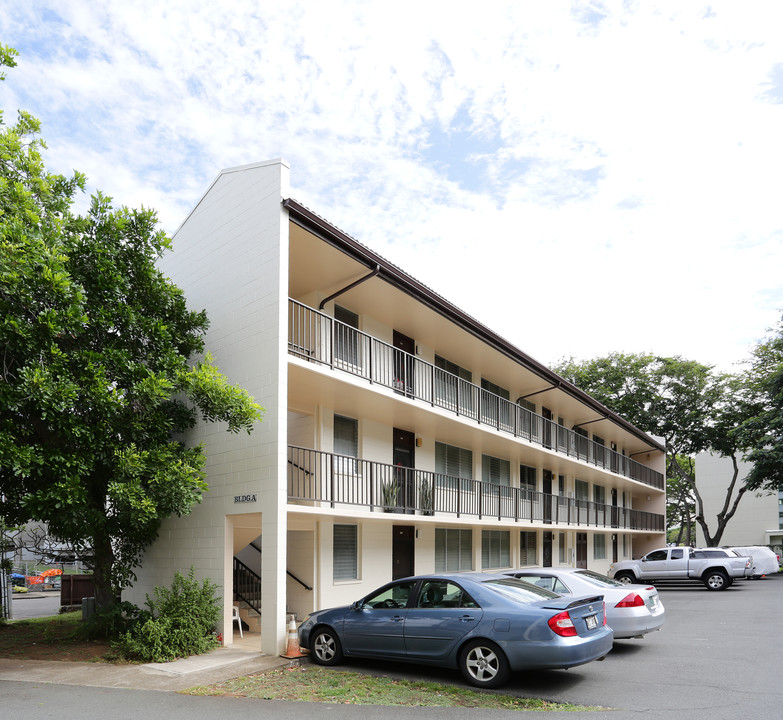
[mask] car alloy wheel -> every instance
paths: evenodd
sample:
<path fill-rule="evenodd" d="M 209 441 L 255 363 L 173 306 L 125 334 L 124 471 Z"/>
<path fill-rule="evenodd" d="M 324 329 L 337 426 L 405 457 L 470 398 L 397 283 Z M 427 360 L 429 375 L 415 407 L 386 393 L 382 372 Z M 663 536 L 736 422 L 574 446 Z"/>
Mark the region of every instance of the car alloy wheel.
<path fill-rule="evenodd" d="M 333 630 L 327 628 L 317 631 L 312 642 L 312 651 L 314 660 L 320 665 L 331 666 L 339 663 L 342 658 L 342 653 L 339 639 Z"/>
<path fill-rule="evenodd" d="M 508 661 L 500 648 L 488 641 L 473 641 L 464 648 L 461 654 L 461 670 L 464 678 L 470 683 L 478 687 L 496 687 L 502 684 L 508 679 L 509 673 Z"/>

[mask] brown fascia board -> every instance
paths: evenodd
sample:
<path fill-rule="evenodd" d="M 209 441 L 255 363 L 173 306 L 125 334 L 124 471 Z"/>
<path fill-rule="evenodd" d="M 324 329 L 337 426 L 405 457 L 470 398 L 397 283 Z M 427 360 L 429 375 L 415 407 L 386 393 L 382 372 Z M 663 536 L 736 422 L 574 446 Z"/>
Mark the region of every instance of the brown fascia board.
<path fill-rule="evenodd" d="M 607 408 L 594 398 L 511 344 L 433 291 L 376 253 L 295 200 L 289 198 L 282 201 L 283 207 L 287 209 L 291 220 L 329 244 L 371 269 L 379 267 L 378 277 L 421 302 L 551 384 L 553 389 L 558 389 L 573 397 L 606 419 L 623 428 L 655 450 L 665 452 L 665 447 L 623 418 Z"/>

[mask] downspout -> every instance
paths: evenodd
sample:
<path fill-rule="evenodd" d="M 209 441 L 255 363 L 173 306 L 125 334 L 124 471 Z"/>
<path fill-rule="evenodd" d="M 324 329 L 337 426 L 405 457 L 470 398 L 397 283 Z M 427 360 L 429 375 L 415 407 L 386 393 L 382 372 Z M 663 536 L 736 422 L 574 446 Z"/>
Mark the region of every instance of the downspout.
<path fill-rule="evenodd" d="M 350 290 L 368 280 L 378 275 L 380 271 L 380 265 L 376 265 L 376 267 L 372 272 L 341 289 L 321 301 L 319 305 L 319 311 L 323 310 L 326 304 L 340 295 Z"/>

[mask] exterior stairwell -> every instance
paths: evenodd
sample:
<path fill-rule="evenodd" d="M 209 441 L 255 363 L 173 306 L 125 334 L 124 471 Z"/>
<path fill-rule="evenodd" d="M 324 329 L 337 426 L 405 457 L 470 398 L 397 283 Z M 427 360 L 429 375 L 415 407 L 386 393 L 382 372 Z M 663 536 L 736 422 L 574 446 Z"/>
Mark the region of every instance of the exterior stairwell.
<path fill-rule="evenodd" d="M 260 576 L 235 556 L 233 562 L 233 596 L 234 604 L 238 606 L 240 619 L 244 622 L 243 627 L 252 633 L 261 633 L 262 583 Z M 314 589 L 288 570 L 287 575 L 311 593 Z M 261 548 L 251 542 L 250 546 L 261 554 Z M 296 619 L 295 614 L 287 615 Z"/>
<path fill-rule="evenodd" d="M 246 565 L 236 558 L 233 559 L 233 574 L 234 604 L 238 605 L 240 618 L 249 632 L 261 634 L 261 620 L 262 582 L 260 577 Z"/>

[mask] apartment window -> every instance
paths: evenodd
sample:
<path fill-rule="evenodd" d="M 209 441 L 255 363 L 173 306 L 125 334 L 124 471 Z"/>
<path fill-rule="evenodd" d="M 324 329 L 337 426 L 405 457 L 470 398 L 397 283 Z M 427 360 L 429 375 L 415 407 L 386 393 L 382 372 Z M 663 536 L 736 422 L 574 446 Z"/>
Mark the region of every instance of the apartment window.
<path fill-rule="evenodd" d="M 472 372 L 440 356 L 435 355 L 434 364 L 436 368 L 434 382 L 435 397 L 438 405 L 457 411 L 466 411 L 473 408 L 472 391 Z"/>
<path fill-rule="evenodd" d="M 333 527 L 333 581 L 358 580 L 358 525 L 336 524 Z"/>
<path fill-rule="evenodd" d="M 566 561 L 566 533 L 562 532 L 558 533 L 559 539 L 559 563 L 563 565 Z"/>
<path fill-rule="evenodd" d="M 520 566 L 537 565 L 537 536 L 536 532 L 530 532 L 522 531 L 520 534 Z"/>
<path fill-rule="evenodd" d="M 606 558 L 606 537 L 602 534 L 595 534 L 593 537 L 593 558 L 597 560 Z"/>
<path fill-rule="evenodd" d="M 510 462 L 507 460 L 486 455 L 482 455 L 482 481 L 497 485 L 510 486 Z"/>
<path fill-rule="evenodd" d="M 482 530 L 482 567 L 484 570 L 504 568 L 510 567 L 510 532 L 497 530 Z"/>
<path fill-rule="evenodd" d="M 597 435 L 593 435 L 593 446 L 595 461 L 597 465 L 606 466 L 606 455 L 605 440 Z"/>
<path fill-rule="evenodd" d="M 589 483 L 575 479 L 575 496 L 576 500 L 583 501 L 589 501 Z"/>
<path fill-rule="evenodd" d="M 520 465 L 520 481 L 521 497 L 528 500 L 533 499 L 533 494 L 537 490 L 536 468 L 523 465 Z"/>
<path fill-rule="evenodd" d="M 468 491 L 472 489 L 473 469 L 473 454 L 471 450 L 436 442 L 435 447 L 435 470 L 438 475 L 437 484 L 441 487 L 451 487 Z"/>
<path fill-rule="evenodd" d="M 358 457 L 358 420 L 342 416 L 334 415 L 334 436 L 333 447 L 336 454 L 354 458 Z M 356 471 L 356 461 L 345 458 L 337 458 L 337 468 L 339 472 L 347 473 Z"/>
<path fill-rule="evenodd" d="M 472 529 L 457 529 L 435 528 L 435 572 L 454 572 L 469 571 L 473 569 Z"/>
<path fill-rule="evenodd" d="M 534 418 L 536 411 L 536 404 L 525 399 L 521 398 L 517 400 L 517 405 L 523 410 L 517 412 L 519 425 L 518 432 L 525 436 L 529 437 L 534 434 L 534 429 L 535 423 Z"/>
<path fill-rule="evenodd" d="M 354 366 L 359 366 L 359 339 L 358 334 L 359 316 L 355 313 L 335 304 L 334 316 L 336 321 L 335 326 L 335 353 L 336 359 Z"/>
<path fill-rule="evenodd" d="M 598 485 L 593 485 L 593 499 L 596 504 L 602 505 L 606 505 L 606 498 L 605 487 Z"/>
<path fill-rule="evenodd" d="M 481 402 L 481 411 L 482 421 L 495 425 L 508 427 L 510 424 L 509 414 L 510 416 L 510 395 L 508 390 L 482 377 L 481 382 L 482 395 Z"/>

